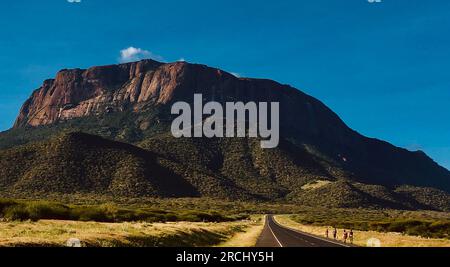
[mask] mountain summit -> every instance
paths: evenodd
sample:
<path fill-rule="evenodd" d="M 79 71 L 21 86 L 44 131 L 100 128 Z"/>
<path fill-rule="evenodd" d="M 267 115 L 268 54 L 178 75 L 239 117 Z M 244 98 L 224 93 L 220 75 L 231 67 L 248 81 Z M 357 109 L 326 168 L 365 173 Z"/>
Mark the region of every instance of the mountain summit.
<path fill-rule="evenodd" d="M 150 59 L 126 64 L 60 71 L 54 79 L 45 81 L 23 105 L 13 129 L 0 135 L 0 147 L 9 151 L 11 147 L 45 139 L 69 130 L 81 131 L 134 145 L 167 160 L 164 169 L 170 169 L 179 177 L 183 177 L 200 195 L 214 196 L 214 189 L 206 193 L 208 186 L 201 182 L 214 180 L 215 185 L 226 185 L 220 196 L 232 197 L 232 193 L 258 199 L 283 199 L 311 203 L 321 194 L 334 198 L 342 206 L 350 205 L 357 206 L 361 203 L 375 203 L 380 206 L 422 207 L 439 202 L 439 207 L 450 208 L 450 172 L 436 163 L 423 152 L 411 152 L 382 141 L 365 137 L 351 129 L 332 111 L 318 100 L 290 86 L 263 79 L 240 78 L 221 70 L 203 65 L 180 62 L 164 64 Z M 194 94 L 202 94 L 205 101 L 230 102 L 280 102 L 280 127 L 281 143 L 277 149 L 263 151 L 253 144 L 255 140 L 244 138 L 230 139 L 174 139 L 169 132 L 171 121 L 170 106 L 177 101 L 193 102 Z M 314 187 L 315 183 L 321 184 L 320 188 Z M 439 201 L 432 202 L 438 195 Z M 183 195 L 177 191 L 177 196 Z"/>

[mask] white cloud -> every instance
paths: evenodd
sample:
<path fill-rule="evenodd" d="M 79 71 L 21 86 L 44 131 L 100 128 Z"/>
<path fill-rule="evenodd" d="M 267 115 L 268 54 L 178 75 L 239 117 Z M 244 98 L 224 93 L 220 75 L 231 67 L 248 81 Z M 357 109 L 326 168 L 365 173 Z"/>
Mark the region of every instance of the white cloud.
<path fill-rule="evenodd" d="M 67 2 L 72 3 L 80 3 L 83 1 L 81 0 L 67 0 Z"/>
<path fill-rule="evenodd" d="M 231 74 L 238 78 L 241 78 L 241 74 L 235 72 L 231 72 Z"/>
<path fill-rule="evenodd" d="M 178 62 L 186 62 L 185 58 L 181 58 L 176 61 Z"/>
<path fill-rule="evenodd" d="M 151 59 L 161 61 L 165 60 L 160 56 L 155 54 L 150 51 L 139 48 L 136 48 L 131 46 L 127 48 L 120 51 L 120 57 L 119 61 L 122 63 L 137 61 L 145 59 Z"/>

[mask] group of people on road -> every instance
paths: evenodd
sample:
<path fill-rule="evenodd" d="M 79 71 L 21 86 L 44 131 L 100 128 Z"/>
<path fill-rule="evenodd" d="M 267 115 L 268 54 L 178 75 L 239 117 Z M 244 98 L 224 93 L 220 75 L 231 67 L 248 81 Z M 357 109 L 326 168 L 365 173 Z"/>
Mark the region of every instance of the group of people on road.
<path fill-rule="evenodd" d="M 353 243 L 354 237 L 354 233 L 352 229 L 349 231 L 348 231 L 344 229 L 343 232 L 342 237 L 342 241 L 345 243 L 350 242 L 352 245 Z M 334 240 L 338 240 L 338 231 L 336 227 L 333 227 L 332 236 L 332 237 Z M 326 238 L 330 238 L 329 233 L 329 228 L 327 227 L 325 234 Z"/>

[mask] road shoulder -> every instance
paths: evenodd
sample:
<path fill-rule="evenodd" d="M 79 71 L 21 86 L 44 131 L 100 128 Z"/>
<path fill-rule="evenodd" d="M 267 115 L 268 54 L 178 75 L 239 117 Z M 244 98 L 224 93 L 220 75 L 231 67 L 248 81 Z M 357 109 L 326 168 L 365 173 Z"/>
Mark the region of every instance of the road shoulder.
<path fill-rule="evenodd" d="M 218 245 L 218 247 L 255 247 L 257 242 L 263 231 L 265 226 L 265 216 L 261 215 L 251 217 L 253 223 L 249 224 L 244 231 L 235 233 L 232 237 L 225 242 Z"/>
<path fill-rule="evenodd" d="M 281 226 L 300 233 L 309 236 L 319 239 L 323 241 L 339 245 L 345 247 L 356 247 L 356 244 L 345 243 L 340 241 L 339 238 L 335 240 L 325 237 L 325 231 L 327 227 L 313 226 L 309 226 L 300 224 L 290 219 L 288 215 L 277 215 L 273 217 L 275 223 Z M 331 228 L 330 230 L 330 236 L 331 234 Z"/>
<path fill-rule="evenodd" d="M 404 235 L 400 233 L 396 233 L 388 232 L 389 233 L 370 231 L 360 231 L 354 230 L 355 236 L 354 245 L 362 247 L 367 247 L 371 240 L 379 241 L 379 245 L 382 247 L 450 247 L 450 240 L 444 239 L 423 238 L 421 237 Z M 302 232 L 307 233 L 324 238 L 325 231 L 327 227 L 325 226 L 304 225 L 294 221 L 288 217 L 290 215 L 278 215 L 274 217 L 278 223 L 282 225 Z M 343 229 L 338 229 L 338 238 L 341 240 Z"/>

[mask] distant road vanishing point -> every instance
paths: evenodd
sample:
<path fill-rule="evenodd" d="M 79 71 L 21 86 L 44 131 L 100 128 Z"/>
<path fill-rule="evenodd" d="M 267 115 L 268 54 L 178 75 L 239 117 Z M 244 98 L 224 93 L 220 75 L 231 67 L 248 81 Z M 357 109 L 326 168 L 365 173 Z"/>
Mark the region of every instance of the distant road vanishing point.
<path fill-rule="evenodd" d="M 290 229 L 282 226 L 275 221 L 272 215 L 267 215 L 264 229 L 262 233 L 257 242 L 256 247 L 351 247 L 348 245 L 318 237 Z"/>

